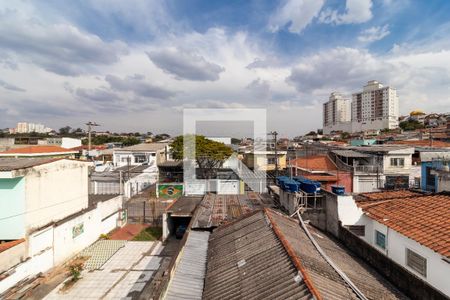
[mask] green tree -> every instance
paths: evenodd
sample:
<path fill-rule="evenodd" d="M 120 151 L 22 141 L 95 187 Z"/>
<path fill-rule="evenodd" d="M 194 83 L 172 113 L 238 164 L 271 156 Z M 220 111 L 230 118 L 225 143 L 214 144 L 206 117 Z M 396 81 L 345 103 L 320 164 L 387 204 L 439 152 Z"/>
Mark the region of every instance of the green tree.
<path fill-rule="evenodd" d="M 68 135 L 70 132 L 72 128 L 70 126 L 66 126 L 59 129 L 59 134 L 62 135 Z"/>
<path fill-rule="evenodd" d="M 222 143 L 210 140 L 200 135 L 189 135 L 185 136 L 178 136 L 171 145 L 173 159 L 182 160 L 184 157 L 184 142 L 190 140 L 192 143 L 195 138 L 195 160 L 198 166 L 202 170 L 204 178 L 209 179 L 215 174 L 215 169 L 220 168 L 223 164 L 223 162 L 231 156 L 233 152 L 231 148 Z"/>
<path fill-rule="evenodd" d="M 425 126 L 416 120 L 408 120 L 400 123 L 399 126 L 402 130 L 407 131 L 412 131 L 417 129 L 421 129 Z"/>

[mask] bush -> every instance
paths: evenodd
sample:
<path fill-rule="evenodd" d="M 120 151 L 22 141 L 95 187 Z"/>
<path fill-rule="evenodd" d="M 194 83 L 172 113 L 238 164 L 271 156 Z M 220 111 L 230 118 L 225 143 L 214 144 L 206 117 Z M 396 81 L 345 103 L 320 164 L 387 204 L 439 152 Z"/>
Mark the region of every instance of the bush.
<path fill-rule="evenodd" d="M 79 262 L 77 263 L 73 263 L 69 265 L 69 270 L 70 274 L 72 277 L 72 281 L 76 281 L 80 278 L 81 272 L 83 269 L 83 263 L 79 263 Z"/>

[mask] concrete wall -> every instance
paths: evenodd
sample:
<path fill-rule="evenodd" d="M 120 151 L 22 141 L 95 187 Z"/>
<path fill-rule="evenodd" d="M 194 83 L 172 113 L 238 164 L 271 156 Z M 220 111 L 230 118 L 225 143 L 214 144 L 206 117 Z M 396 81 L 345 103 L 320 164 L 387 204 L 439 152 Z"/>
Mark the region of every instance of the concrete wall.
<path fill-rule="evenodd" d="M 0 178 L 0 240 L 14 240 L 26 237 L 25 236 L 25 212 L 26 208 L 25 203 L 25 180 L 22 176 L 17 178 Z"/>
<path fill-rule="evenodd" d="M 88 207 L 88 164 L 83 162 L 64 160 L 57 161 L 25 170 L 25 194 L 26 204 L 25 229 L 27 232 L 46 225 L 53 221 L 58 221 L 80 210 Z"/>
<path fill-rule="evenodd" d="M 68 260 L 83 249 L 96 241 L 101 234 L 110 232 L 118 226 L 122 225 L 122 195 L 112 199 L 98 203 L 97 207 L 61 223 L 54 224 L 30 234 L 28 238 L 27 260 L 11 268 L 11 275 L 0 281 L 0 293 L 5 291 L 25 278 L 31 278 L 41 272 L 46 272 L 51 268 Z"/>
<path fill-rule="evenodd" d="M 26 243 L 23 239 L 18 241 L 18 244 L 15 245 L 1 252 L 0 253 L 0 273 L 1 273 L 18 264 L 22 261 L 26 259 L 27 255 L 27 247 Z M 16 241 L 13 242 L 16 243 Z"/>

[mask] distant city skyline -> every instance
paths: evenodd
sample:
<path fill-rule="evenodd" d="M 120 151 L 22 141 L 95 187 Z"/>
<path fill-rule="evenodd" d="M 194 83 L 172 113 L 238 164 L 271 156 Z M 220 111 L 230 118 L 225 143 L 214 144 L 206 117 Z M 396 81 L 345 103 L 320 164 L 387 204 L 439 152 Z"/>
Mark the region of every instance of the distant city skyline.
<path fill-rule="evenodd" d="M 100 0 L 79 2 L 55 1 L 2 1 L 0 5 L 0 128 L 11 127 L 19 122 L 42 123 L 56 130 L 66 125 L 83 128 L 88 119 L 103 125 L 98 130 L 121 132 L 166 132 L 173 135 L 182 133 L 182 108 L 267 108 L 268 129 L 279 131 L 281 136 L 296 136 L 322 127 L 322 105 L 333 91 L 347 96 L 357 91 L 370 80 L 376 80 L 397 90 L 401 116 L 419 108 L 428 112 L 450 112 L 450 19 L 447 13 L 450 9 L 450 2 L 444 0 L 431 2 L 407 0 L 306 0 L 192 1 Z M 242 128 L 227 127 L 230 136 L 238 136 Z M 218 124 L 217 131 L 224 131 Z"/>

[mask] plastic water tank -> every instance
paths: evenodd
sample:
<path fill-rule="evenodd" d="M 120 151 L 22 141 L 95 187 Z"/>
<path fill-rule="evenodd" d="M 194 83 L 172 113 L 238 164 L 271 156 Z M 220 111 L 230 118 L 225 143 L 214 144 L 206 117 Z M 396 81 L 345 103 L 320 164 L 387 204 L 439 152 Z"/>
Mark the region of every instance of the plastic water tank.
<path fill-rule="evenodd" d="M 345 187 L 343 186 L 331 186 L 332 192 L 335 194 L 340 195 L 344 195 L 345 193 Z"/>

